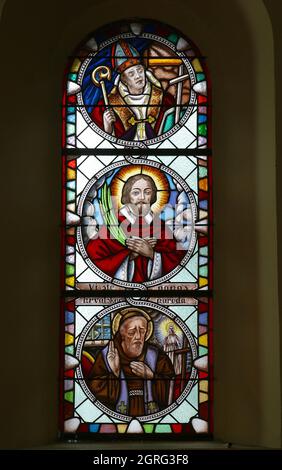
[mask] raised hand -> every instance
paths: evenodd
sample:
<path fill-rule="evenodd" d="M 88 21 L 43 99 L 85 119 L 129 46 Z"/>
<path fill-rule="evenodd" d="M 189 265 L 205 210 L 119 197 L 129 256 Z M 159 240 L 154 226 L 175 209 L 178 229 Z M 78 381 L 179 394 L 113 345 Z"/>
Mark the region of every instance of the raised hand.
<path fill-rule="evenodd" d="M 113 110 L 111 109 L 106 109 L 103 114 L 103 123 L 105 132 L 111 134 L 113 130 L 113 124 L 116 120 L 116 118 Z"/>
<path fill-rule="evenodd" d="M 110 341 L 107 355 L 107 359 L 110 367 L 115 375 L 118 377 L 120 373 L 120 360 L 118 351 L 114 346 L 114 342 L 112 341 Z"/>
<path fill-rule="evenodd" d="M 131 251 L 139 254 L 152 259 L 154 255 L 154 251 L 151 245 L 146 239 L 136 238 L 130 238 L 126 240 L 126 243 L 128 247 Z"/>
<path fill-rule="evenodd" d="M 130 364 L 131 369 L 133 373 L 139 377 L 146 379 L 153 379 L 154 375 L 152 370 L 151 370 L 149 366 L 142 362 L 132 361 Z"/>

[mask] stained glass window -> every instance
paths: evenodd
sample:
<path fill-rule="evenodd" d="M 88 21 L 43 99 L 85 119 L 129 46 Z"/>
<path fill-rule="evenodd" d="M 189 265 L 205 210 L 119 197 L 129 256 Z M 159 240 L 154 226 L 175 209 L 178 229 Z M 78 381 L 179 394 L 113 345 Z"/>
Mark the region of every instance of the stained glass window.
<path fill-rule="evenodd" d="M 210 107 L 205 60 L 191 41 L 169 26 L 156 22 L 129 20 L 104 27 L 88 37 L 70 58 L 64 86 L 63 113 L 63 224 L 62 236 L 63 264 L 61 413 L 61 431 L 63 435 L 92 436 L 107 434 L 180 435 L 190 436 L 212 435 L 212 362 L 211 347 L 212 265 Z"/>

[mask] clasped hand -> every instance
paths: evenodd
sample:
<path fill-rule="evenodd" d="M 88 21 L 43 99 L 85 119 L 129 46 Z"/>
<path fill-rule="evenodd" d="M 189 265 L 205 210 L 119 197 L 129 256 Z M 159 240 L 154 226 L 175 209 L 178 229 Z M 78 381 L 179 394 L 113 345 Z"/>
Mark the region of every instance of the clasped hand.
<path fill-rule="evenodd" d="M 139 255 L 143 255 L 144 256 L 152 259 L 154 255 L 154 251 L 153 249 L 158 241 L 154 238 L 149 238 L 145 239 L 141 238 L 129 238 L 125 241 L 127 246 L 132 252 L 131 260 L 135 258 Z"/>

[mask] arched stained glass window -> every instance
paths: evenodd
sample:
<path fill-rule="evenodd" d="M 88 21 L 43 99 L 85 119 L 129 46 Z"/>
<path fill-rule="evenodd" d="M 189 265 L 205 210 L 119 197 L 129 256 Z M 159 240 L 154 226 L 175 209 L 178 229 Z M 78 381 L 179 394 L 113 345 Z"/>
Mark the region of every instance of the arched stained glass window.
<path fill-rule="evenodd" d="M 203 58 L 193 44 L 180 33 L 167 25 L 150 21 L 128 20 L 103 27 L 85 40 L 70 59 L 64 87 L 63 116 L 63 293 L 63 311 L 61 403 L 61 430 L 63 434 L 92 435 L 102 434 L 187 435 L 212 435 L 211 302 L 212 298 L 211 271 L 211 189 L 210 112 L 206 70 Z"/>

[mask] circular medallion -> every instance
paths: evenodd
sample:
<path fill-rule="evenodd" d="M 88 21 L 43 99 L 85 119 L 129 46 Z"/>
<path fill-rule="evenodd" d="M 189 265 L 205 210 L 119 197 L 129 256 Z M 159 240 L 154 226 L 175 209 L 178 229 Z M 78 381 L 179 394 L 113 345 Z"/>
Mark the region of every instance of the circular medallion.
<path fill-rule="evenodd" d="M 104 280 L 125 287 L 150 287 L 168 280 L 181 270 L 193 253 L 196 241 L 194 226 L 197 215 L 197 208 L 193 193 L 185 182 L 175 171 L 156 162 L 138 158 L 138 164 L 132 164 L 126 161 L 117 162 L 102 170 L 87 184 L 80 198 L 77 212 L 83 221 L 82 226 L 78 228 L 78 243 L 80 251 L 85 261 L 92 270 Z"/>
<path fill-rule="evenodd" d="M 88 398 L 102 411 L 112 418 L 128 422 L 134 417 L 138 417 L 138 421 L 145 422 L 160 418 L 176 409 L 188 395 L 194 385 L 197 374 L 195 368 L 191 365 L 197 356 L 197 347 L 192 334 L 183 321 L 173 312 L 166 308 L 147 301 L 129 302 L 124 302 L 108 307 L 93 317 L 80 334 L 76 350 L 76 357 L 81 361 L 77 373 L 81 386 Z"/>
<path fill-rule="evenodd" d="M 98 44 L 95 51 L 88 54 L 87 58 L 83 61 L 78 74 L 78 84 L 81 89 L 77 96 L 82 116 L 92 129 L 102 137 L 116 144 L 130 146 L 135 146 L 141 142 L 147 146 L 157 144 L 175 134 L 185 123 L 195 108 L 196 102 L 196 95 L 192 88 L 196 81 L 195 72 L 186 53 L 172 41 L 153 33 L 140 31 L 138 35 L 129 32 L 116 35 Z"/>

